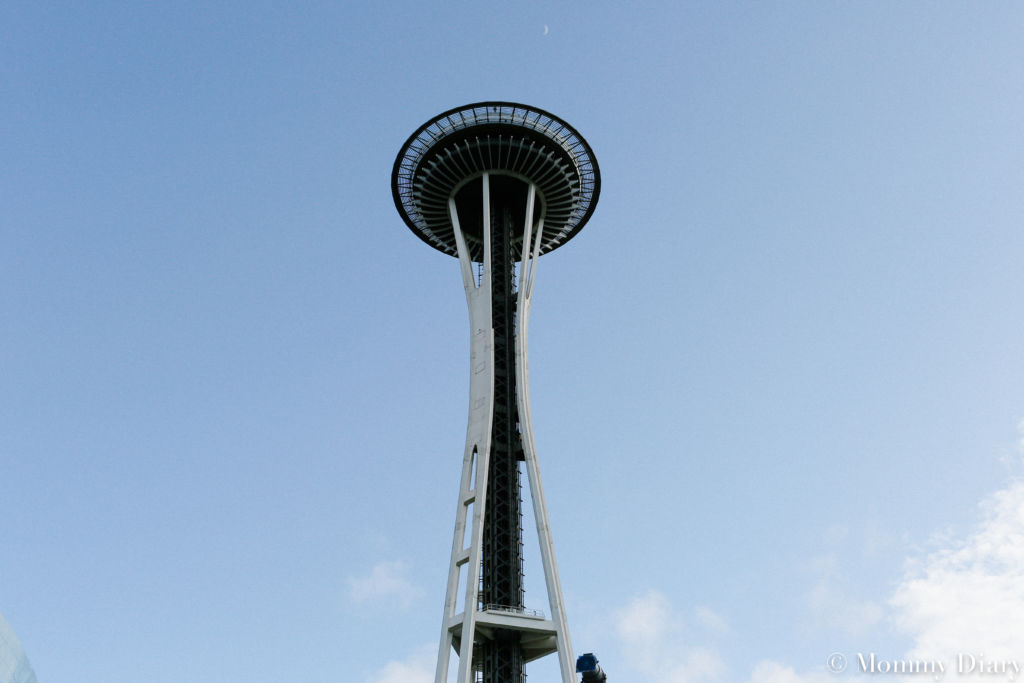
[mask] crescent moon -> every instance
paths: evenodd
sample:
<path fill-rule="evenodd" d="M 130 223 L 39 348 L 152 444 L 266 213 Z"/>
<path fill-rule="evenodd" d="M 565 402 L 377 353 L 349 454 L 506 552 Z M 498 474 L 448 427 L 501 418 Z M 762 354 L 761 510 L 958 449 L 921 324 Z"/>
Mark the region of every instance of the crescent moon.
<path fill-rule="evenodd" d="M 545 24 L 544 26 L 544 30 L 543 35 L 545 35 L 545 36 L 549 34 L 549 29 L 548 25 Z"/>

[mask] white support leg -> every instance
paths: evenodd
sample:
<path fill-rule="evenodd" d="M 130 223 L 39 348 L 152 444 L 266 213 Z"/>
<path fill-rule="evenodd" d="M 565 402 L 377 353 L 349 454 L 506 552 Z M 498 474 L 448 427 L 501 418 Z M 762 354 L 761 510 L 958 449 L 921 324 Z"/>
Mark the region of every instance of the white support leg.
<path fill-rule="evenodd" d="M 533 221 L 535 186 L 531 184 L 529 188 L 521 258 L 520 275 L 517 310 L 516 351 L 516 386 L 521 434 L 531 496 L 552 620 L 556 632 L 558 657 L 562 683 L 576 683 L 574 659 L 555 556 L 553 539 L 550 529 L 533 434 L 529 397 L 528 346 L 528 325 L 532 294 L 543 231 L 543 216 L 534 230 Z"/>
<path fill-rule="evenodd" d="M 459 668 L 457 683 L 472 683 L 472 654 L 476 625 L 484 514 L 485 510 L 494 394 L 493 357 L 493 328 L 491 318 L 489 235 L 485 229 L 485 274 L 479 285 L 472 274 L 472 262 L 459 221 L 454 198 L 449 200 L 449 213 L 454 230 L 470 318 L 471 336 L 470 405 L 462 473 L 435 679 L 435 683 L 446 683 L 450 654 L 458 631 Z M 456 614 L 459 582 L 462 570 L 466 572 L 466 584 L 461 618 Z M 485 216 L 489 223 L 489 178 L 485 173 L 483 181 Z M 465 536 L 469 507 L 473 510 L 468 548 Z"/>

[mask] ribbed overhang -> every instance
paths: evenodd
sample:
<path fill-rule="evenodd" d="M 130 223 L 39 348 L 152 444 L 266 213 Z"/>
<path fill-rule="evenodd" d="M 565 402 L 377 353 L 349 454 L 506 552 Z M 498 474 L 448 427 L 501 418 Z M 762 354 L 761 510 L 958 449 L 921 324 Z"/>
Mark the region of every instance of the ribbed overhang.
<path fill-rule="evenodd" d="M 416 130 L 403 146 L 395 161 L 392 177 L 392 190 L 396 207 L 411 230 L 431 246 L 447 254 L 457 255 L 455 238 L 448 212 L 448 200 L 464 186 L 486 173 L 509 176 L 537 185 L 545 224 L 540 253 L 546 253 L 564 244 L 584 226 L 596 206 L 600 188 L 599 168 L 590 146 L 575 129 L 548 112 L 521 104 L 505 102 L 482 102 L 452 109 L 435 117 Z M 471 254 L 477 260 L 482 252 L 479 236 L 467 230 L 466 237 Z"/>

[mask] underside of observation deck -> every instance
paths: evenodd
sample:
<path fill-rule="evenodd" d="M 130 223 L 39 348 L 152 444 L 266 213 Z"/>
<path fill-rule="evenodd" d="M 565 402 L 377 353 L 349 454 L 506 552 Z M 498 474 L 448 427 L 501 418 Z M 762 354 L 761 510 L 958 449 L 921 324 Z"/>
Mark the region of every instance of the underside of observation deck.
<path fill-rule="evenodd" d="M 392 191 L 396 206 L 409 228 L 431 246 L 449 255 L 457 256 L 457 248 L 447 209 L 448 198 L 486 172 L 509 175 L 536 185 L 544 207 L 546 228 L 539 253 L 548 253 L 571 239 L 589 219 L 596 205 L 600 190 L 600 172 L 590 146 L 571 125 L 542 110 L 509 102 L 484 102 L 450 110 L 430 120 L 410 136 L 396 159 L 392 176 Z M 480 236 L 470 233 L 465 237 L 474 261 L 482 261 L 483 245 Z M 510 246 L 519 247 L 519 238 L 515 235 Z"/>

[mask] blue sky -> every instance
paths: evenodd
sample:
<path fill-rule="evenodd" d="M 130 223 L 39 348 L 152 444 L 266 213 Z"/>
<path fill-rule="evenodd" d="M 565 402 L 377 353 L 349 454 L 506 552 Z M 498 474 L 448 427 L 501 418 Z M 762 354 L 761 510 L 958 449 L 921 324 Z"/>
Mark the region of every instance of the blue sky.
<path fill-rule="evenodd" d="M 440 111 L 489 98 L 523 102 L 563 116 L 589 140 L 602 167 L 603 189 L 593 220 L 569 245 L 541 259 L 531 322 L 531 389 L 537 442 L 575 649 L 596 652 L 612 678 L 653 683 L 831 681 L 825 658 L 843 652 L 857 678 L 856 653 L 952 660 L 962 651 L 1024 662 L 1024 553 L 1024 267 L 1024 7 L 1012 2 L 568 3 L 7 3 L 0 5 L 0 501 L 0 610 L 18 634 L 42 682 L 432 681 L 464 433 L 468 387 L 468 326 L 457 261 L 428 249 L 405 228 L 392 203 L 388 178 L 396 152 L 413 129 Z M 527 604 L 546 609 L 538 555 L 528 547 Z M 527 669 L 532 683 L 556 680 L 548 662 Z"/>

